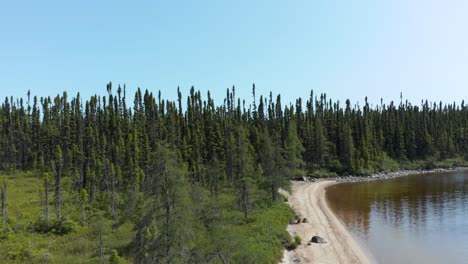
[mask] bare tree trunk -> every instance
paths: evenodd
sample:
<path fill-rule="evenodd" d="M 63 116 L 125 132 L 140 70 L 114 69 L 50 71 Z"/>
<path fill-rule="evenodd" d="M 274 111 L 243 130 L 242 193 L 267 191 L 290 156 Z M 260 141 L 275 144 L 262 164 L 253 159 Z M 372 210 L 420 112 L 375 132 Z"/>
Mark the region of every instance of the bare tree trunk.
<path fill-rule="evenodd" d="M 49 239 L 48 242 L 48 243 L 44 257 L 45 263 L 49 262 L 48 261 L 49 255 L 50 241 Z"/>
<path fill-rule="evenodd" d="M 34 229 L 32 226 L 31 231 L 31 237 L 30 250 L 29 248 L 30 252 L 29 251 L 30 255 L 31 256 L 33 255 L 34 245 Z"/>
<path fill-rule="evenodd" d="M 62 199 L 61 181 L 63 161 L 59 160 L 58 164 L 56 165 L 55 172 L 55 197 L 55 207 L 57 219 L 61 219 Z"/>
<path fill-rule="evenodd" d="M 117 225 L 119 224 L 119 217 L 117 213 L 117 207 L 115 203 L 115 188 L 116 174 L 113 163 L 110 167 L 111 187 L 111 205 L 112 213 L 114 216 L 114 224 Z"/>
<path fill-rule="evenodd" d="M 6 202 L 6 196 L 7 188 L 6 183 L 3 183 L 3 185 L 1 189 L 1 200 L 2 218 L 2 224 L 3 232 L 6 232 L 6 221 L 7 217 Z"/>
<path fill-rule="evenodd" d="M 94 177 L 90 179 L 90 190 L 89 201 L 90 203 L 94 200 L 95 196 L 95 181 Z"/>
<path fill-rule="evenodd" d="M 47 229 L 49 226 L 49 217 L 50 219 L 49 210 L 49 180 L 47 179 L 46 178 L 44 183 L 45 187 L 45 218 Z"/>
<path fill-rule="evenodd" d="M 103 261 L 103 244 L 102 233 L 100 233 L 99 236 L 99 253 L 100 263 L 104 262 Z"/>
<path fill-rule="evenodd" d="M 248 213 L 249 215 L 248 208 L 248 199 L 249 201 L 248 192 L 248 187 L 245 179 L 242 179 L 241 186 L 241 205 L 245 219 L 248 219 Z"/>
<path fill-rule="evenodd" d="M 111 177 L 112 177 L 111 182 L 112 200 L 111 202 L 112 210 L 114 217 L 114 224 L 117 225 L 119 224 L 118 214 L 117 211 L 115 199 L 115 174 L 112 174 Z"/>
<path fill-rule="evenodd" d="M 39 194 L 40 208 L 40 221 L 43 222 L 45 217 L 44 208 L 44 200 L 42 192 L 40 190 Z"/>
<path fill-rule="evenodd" d="M 87 227 L 86 226 L 87 220 L 86 209 L 85 202 L 83 202 L 81 208 L 82 206 L 81 210 L 82 208 L 82 222 L 83 226 Z"/>

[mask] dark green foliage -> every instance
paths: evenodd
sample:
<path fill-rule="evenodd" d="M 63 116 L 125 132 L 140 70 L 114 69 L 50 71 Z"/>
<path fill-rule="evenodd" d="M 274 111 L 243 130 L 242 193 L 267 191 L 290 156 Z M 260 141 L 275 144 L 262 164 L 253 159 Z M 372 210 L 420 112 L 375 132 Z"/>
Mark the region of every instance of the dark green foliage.
<path fill-rule="evenodd" d="M 223 105 L 216 105 L 209 92 L 206 99 L 192 87 L 185 102 L 179 89 L 177 102 L 168 101 L 150 91 L 138 89 L 132 99 L 127 98 L 125 85 L 114 90 L 109 82 L 106 96 L 93 96 L 87 100 L 77 95 L 71 99 L 65 92 L 61 96 L 33 98 L 32 107 L 24 105 L 22 99 L 6 98 L 0 109 L 0 171 L 7 172 L 29 169 L 34 186 L 29 207 L 24 210 L 10 198 L 20 187 L 1 184 L 2 215 L 1 252 L 10 259 L 36 260 L 34 248 L 24 254 L 25 241 L 36 235 L 53 237 L 66 244 L 69 237 L 87 238 L 78 242 L 80 246 L 54 260 L 54 254 L 48 254 L 48 247 L 43 243 L 38 254 L 53 262 L 74 262 L 74 255 L 82 255 L 89 262 L 118 262 L 133 260 L 139 263 L 276 263 L 281 257 L 282 247 L 298 246 L 299 240 L 292 241 L 284 228 L 292 214 L 280 197 L 278 188 L 288 188 L 290 179 L 299 179 L 306 175 L 321 177 L 354 174 L 362 175 L 382 171 L 439 167 L 466 166 L 468 154 L 468 109 L 462 101 L 461 105 L 423 102 L 419 107 L 403 101 L 396 105 L 392 102 L 371 107 L 366 99 L 363 108 L 346 101 L 344 106 L 327 98 L 325 94 L 285 105 L 277 95 L 260 96 L 258 102 L 254 86 L 252 90 L 253 104 L 249 105 L 236 96 L 234 87 L 228 90 Z M 129 231 L 133 226 L 135 234 L 132 239 Z M 17 242 L 11 236 L 23 236 Z"/>
<path fill-rule="evenodd" d="M 189 259 L 190 255 L 192 235 L 191 220 L 193 218 L 191 214 L 192 206 L 188 195 L 189 190 L 186 180 L 187 171 L 183 164 L 178 159 L 175 152 L 170 150 L 166 147 L 160 145 L 152 155 L 153 164 L 151 166 L 150 173 L 145 177 L 144 190 L 145 199 L 143 207 L 145 211 L 142 217 L 136 224 L 136 236 L 134 241 L 135 255 L 135 260 L 139 263 L 187 263 Z"/>
<path fill-rule="evenodd" d="M 300 177 L 306 175 L 303 169 L 304 163 L 302 156 L 304 150 L 303 146 L 297 134 L 296 125 L 296 121 L 290 121 L 287 128 L 287 135 L 284 144 L 284 165 L 280 167 L 284 168 L 283 174 L 291 179 L 296 179 Z"/>
<path fill-rule="evenodd" d="M 261 143 L 259 149 L 259 155 L 263 172 L 266 190 L 270 192 L 272 201 L 276 201 L 278 198 L 278 192 L 279 188 L 289 189 L 289 179 L 296 176 L 295 172 L 296 167 L 302 164 L 300 161 L 296 163 L 296 159 L 295 152 L 296 148 L 292 145 L 288 145 L 288 148 L 284 149 L 281 145 L 281 140 L 278 138 L 272 141 L 267 130 L 265 130 L 262 136 Z"/>
<path fill-rule="evenodd" d="M 32 225 L 31 229 L 38 233 L 50 233 L 48 232 L 58 235 L 64 235 L 69 233 L 76 229 L 77 224 L 72 221 L 65 219 L 61 218 L 63 219 L 57 219 L 51 222 L 43 221 L 44 220 L 39 220 Z"/>

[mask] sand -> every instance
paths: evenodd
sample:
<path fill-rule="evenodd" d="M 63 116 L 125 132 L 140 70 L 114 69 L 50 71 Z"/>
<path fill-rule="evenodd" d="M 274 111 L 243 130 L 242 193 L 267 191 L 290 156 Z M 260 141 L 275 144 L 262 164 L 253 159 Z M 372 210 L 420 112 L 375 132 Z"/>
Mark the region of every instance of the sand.
<path fill-rule="evenodd" d="M 317 182 L 292 182 L 292 194 L 289 195 L 288 201 L 294 210 L 309 221 L 309 223 L 304 223 L 289 225 L 288 230 L 292 235 L 297 234 L 302 238 L 302 244 L 292 251 L 285 250 L 282 263 L 315 263 L 332 264 L 347 263 L 351 264 L 355 263 L 364 264 L 373 262 L 343 224 L 336 216 L 329 207 L 325 195 L 325 188 L 337 182 L 332 181 L 321 181 Z M 307 244 L 314 235 L 322 236 L 328 242 L 324 244 Z"/>

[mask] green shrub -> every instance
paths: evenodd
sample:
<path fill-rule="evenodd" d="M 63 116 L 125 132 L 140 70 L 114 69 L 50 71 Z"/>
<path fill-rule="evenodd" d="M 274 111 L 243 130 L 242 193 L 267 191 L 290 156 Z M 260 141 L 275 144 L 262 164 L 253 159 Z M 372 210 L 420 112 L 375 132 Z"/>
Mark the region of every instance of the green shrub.
<path fill-rule="evenodd" d="M 295 235 L 294 238 L 294 242 L 296 245 L 300 245 L 301 243 L 301 237 L 297 235 Z"/>
<path fill-rule="evenodd" d="M 293 241 L 292 241 L 288 244 L 286 248 L 289 250 L 293 250 L 295 249 L 301 244 L 302 240 L 300 236 L 296 235 L 295 234 Z"/>
<path fill-rule="evenodd" d="M 24 260 L 29 258 L 30 256 L 29 249 L 23 246 L 21 246 L 16 250 L 12 250 L 8 251 L 7 256 L 8 259 L 13 260 Z"/>
<path fill-rule="evenodd" d="M 380 160 L 380 161 L 377 162 L 376 166 L 379 171 L 386 172 L 396 171 L 400 169 L 400 165 L 394 160 L 389 157 L 385 154 L 384 154 Z"/>
<path fill-rule="evenodd" d="M 39 220 L 33 224 L 32 228 L 33 228 L 35 232 L 46 234 L 44 233 L 52 233 L 58 235 L 64 235 L 73 232 L 76 228 L 76 223 L 72 221 L 63 218 L 57 220 L 51 221 Z"/>
<path fill-rule="evenodd" d="M 339 175 L 335 172 L 334 172 L 324 169 L 320 169 L 318 170 L 314 170 L 309 173 L 309 176 L 319 178 L 333 177 L 337 177 Z"/>
<path fill-rule="evenodd" d="M 54 226 L 52 232 L 55 234 L 60 235 L 64 235 L 72 232 L 75 230 L 76 224 L 75 222 L 65 219 L 60 219 L 54 223 Z"/>
<path fill-rule="evenodd" d="M 51 232 L 53 225 L 53 224 L 47 221 L 43 220 L 39 220 L 32 224 L 32 228 L 35 232 L 40 233 L 47 233 Z"/>
<path fill-rule="evenodd" d="M 110 255 L 109 262 L 112 264 L 120 264 L 125 263 L 122 258 L 118 255 L 118 253 L 116 249 L 113 249 L 111 252 L 111 257 Z"/>

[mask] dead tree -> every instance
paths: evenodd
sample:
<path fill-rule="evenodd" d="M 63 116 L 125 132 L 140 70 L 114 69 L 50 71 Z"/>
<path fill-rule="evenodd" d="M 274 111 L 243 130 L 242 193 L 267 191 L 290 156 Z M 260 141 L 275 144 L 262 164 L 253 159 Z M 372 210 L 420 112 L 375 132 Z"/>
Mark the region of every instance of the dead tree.
<path fill-rule="evenodd" d="M 2 226 L 3 232 L 6 232 L 6 222 L 7 218 L 6 201 L 6 197 L 7 187 L 6 183 L 3 183 L 3 185 L 1 189 L 1 200 L 2 218 Z"/>

